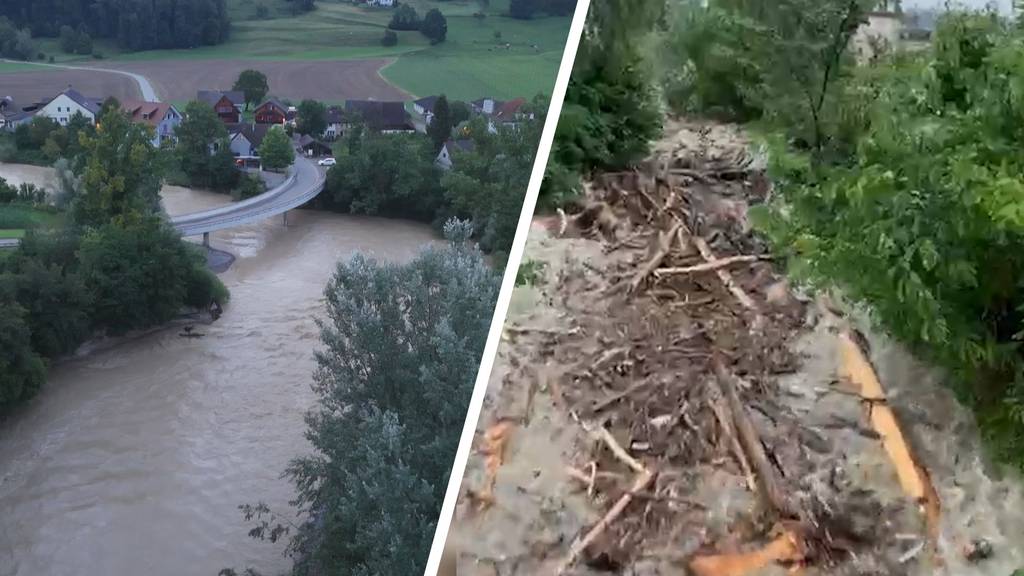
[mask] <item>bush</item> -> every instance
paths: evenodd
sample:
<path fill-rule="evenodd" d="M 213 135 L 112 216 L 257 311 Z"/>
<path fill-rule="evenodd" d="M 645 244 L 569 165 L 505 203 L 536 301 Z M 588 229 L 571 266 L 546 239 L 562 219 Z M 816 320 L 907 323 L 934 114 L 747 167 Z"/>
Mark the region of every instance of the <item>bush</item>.
<path fill-rule="evenodd" d="M 781 195 L 774 205 L 754 215 L 758 224 L 790 258 L 793 273 L 817 286 L 838 285 L 851 299 L 867 304 L 880 325 L 924 356 L 950 369 L 961 399 L 976 409 L 980 423 L 998 457 L 1024 467 L 1024 354 L 1020 341 L 1024 318 L 1024 158 L 1019 151 L 1024 131 L 1024 103 L 1016 87 L 1024 68 L 1024 45 L 985 26 L 960 25 L 975 17 L 955 13 L 939 24 L 935 54 L 909 57 L 885 67 L 884 74 L 870 69 L 860 72 L 855 82 L 873 97 L 840 101 L 840 112 L 865 119 L 843 163 L 825 163 L 774 145 L 772 177 Z"/>
<path fill-rule="evenodd" d="M 240 178 L 240 184 L 231 195 L 237 199 L 243 200 L 263 194 L 266 190 L 265 182 L 257 175 L 245 175 Z"/>
<path fill-rule="evenodd" d="M 644 35 L 652 29 L 664 7 L 662 0 L 647 0 L 637 3 L 624 0 L 595 0 L 589 11 L 587 32 L 582 40 L 567 92 L 546 174 L 555 177 L 545 179 L 539 200 L 542 207 L 550 207 L 572 196 L 580 175 L 596 169 L 620 169 L 647 156 L 650 142 L 660 134 L 662 118 L 661 107 L 653 85 L 653 69 L 641 48 Z"/>
<path fill-rule="evenodd" d="M 398 35 L 393 31 L 387 28 L 384 32 L 381 42 L 382 45 L 388 47 L 397 45 L 398 41 Z"/>
<path fill-rule="evenodd" d="M 420 26 L 420 20 L 419 16 L 414 8 L 407 4 L 402 4 L 396 9 L 388 26 L 391 30 L 405 30 L 403 31 L 419 30 Z"/>

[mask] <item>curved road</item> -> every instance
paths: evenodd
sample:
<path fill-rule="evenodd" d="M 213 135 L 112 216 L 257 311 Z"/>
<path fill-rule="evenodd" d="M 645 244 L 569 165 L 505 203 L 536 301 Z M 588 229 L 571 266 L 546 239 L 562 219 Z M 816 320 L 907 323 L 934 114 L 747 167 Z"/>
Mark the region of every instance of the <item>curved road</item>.
<path fill-rule="evenodd" d="M 50 67 L 53 68 L 74 70 L 95 71 L 116 74 L 132 78 L 136 83 L 144 101 L 157 102 L 161 101 L 157 95 L 155 90 L 147 78 L 141 75 L 121 70 L 112 69 L 87 66 L 76 66 L 68 65 L 18 61 L 6 59 L 0 59 L 3 62 L 18 64 L 30 64 L 34 66 Z"/>
<path fill-rule="evenodd" d="M 171 218 L 172 225 L 184 236 L 193 236 L 255 222 L 287 211 L 299 207 L 315 197 L 323 190 L 325 175 L 314 162 L 297 154 L 295 162 L 287 179 L 277 187 L 258 196 L 222 207 L 201 212 L 182 215 Z"/>

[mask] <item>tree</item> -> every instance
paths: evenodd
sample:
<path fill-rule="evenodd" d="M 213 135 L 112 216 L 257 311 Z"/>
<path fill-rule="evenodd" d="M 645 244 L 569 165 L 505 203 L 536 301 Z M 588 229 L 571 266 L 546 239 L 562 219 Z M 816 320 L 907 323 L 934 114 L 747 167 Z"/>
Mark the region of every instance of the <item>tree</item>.
<path fill-rule="evenodd" d="M 166 322 L 177 316 L 191 293 L 216 293 L 211 289 L 202 290 L 191 283 L 214 283 L 217 279 L 195 272 L 205 267 L 205 256 L 195 247 L 182 242 L 178 233 L 158 216 L 148 215 L 130 222 L 106 224 L 88 233 L 83 237 L 79 254 L 81 275 L 94 296 L 93 321 L 96 327 L 114 335 Z"/>
<path fill-rule="evenodd" d="M 660 96 L 654 87 L 653 67 L 644 40 L 664 14 L 665 0 L 593 0 L 588 11 L 587 24 L 580 42 L 544 181 L 540 201 L 548 205 L 561 203 L 573 197 L 579 189 L 579 175 L 595 169 L 620 169 L 640 160 L 648 154 L 649 144 L 660 134 L 662 119 Z"/>
<path fill-rule="evenodd" d="M 101 129 L 91 136 L 83 136 L 82 141 L 85 167 L 82 175 L 81 192 L 72 203 L 71 214 L 76 223 L 83 226 L 99 226 L 108 222 L 134 219 L 141 215 L 153 214 L 159 210 L 162 175 L 158 152 L 150 142 L 150 135 L 143 126 L 132 122 L 120 111 L 110 110 L 100 118 Z"/>
<path fill-rule="evenodd" d="M 415 9 L 411 6 L 407 4 L 401 4 L 394 13 L 387 27 L 393 30 L 418 30 L 420 27 L 420 19 Z"/>
<path fill-rule="evenodd" d="M 397 45 L 398 41 L 398 36 L 393 30 L 387 29 L 384 32 L 381 42 L 382 45 L 388 47 Z"/>
<path fill-rule="evenodd" d="M 183 120 L 175 132 L 177 140 L 175 151 L 179 166 L 188 178 L 191 185 L 219 190 L 229 190 L 237 183 L 238 173 L 234 165 L 234 158 L 229 146 L 227 130 L 211 106 L 193 100 L 185 107 Z"/>
<path fill-rule="evenodd" d="M 426 13 L 420 28 L 421 32 L 431 41 L 431 44 L 437 44 L 444 41 L 447 33 L 447 23 L 445 18 L 441 12 L 437 9 L 433 8 Z"/>
<path fill-rule="evenodd" d="M 471 118 L 471 113 L 470 108 L 464 101 L 452 101 L 450 106 L 452 121 L 452 126 L 455 127 Z"/>
<path fill-rule="evenodd" d="M 259 148 L 260 159 L 264 168 L 271 170 L 282 170 L 292 164 L 295 159 L 295 152 L 290 139 L 285 132 L 280 126 L 274 126 L 267 133 Z"/>
<path fill-rule="evenodd" d="M 537 10 L 537 0 L 511 0 L 509 6 L 509 15 L 514 18 L 519 19 L 531 19 Z"/>
<path fill-rule="evenodd" d="M 452 114 L 450 110 L 448 101 L 445 95 L 441 95 L 434 104 L 433 115 L 430 123 L 427 127 L 427 133 L 433 143 L 436 150 L 440 150 L 443 145 L 451 136 L 451 130 L 453 126 Z"/>
<path fill-rule="evenodd" d="M 360 255 L 341 265 L 325 291 L 328 318 L 321 323 L 322 352 L 318 352 L 314 388 L 320 400 L 306 419 L 315 454 L 295 460 L 286 473 L 296 485 L 298 506 L 310 512 L 290 544 L 302 571 L 343 575 L 374 574 L 417 574 L 423 570 L 459 437 L 500 282 L 477 249 L 469 245 L 470 226 L 453 221 L 445 226 L 448 247 L 426 249 L 412 262 L 402 265 L 379 263 Z"/>
<path fill-rule="evenodd" d="M 73 351 L 88 337 L 91 327 L 89 314 L 92 303 L 91 296 L 81 278 L 76 274 L 55 263 L 46 263 L 38 259 L 23 258 L 12 268 L 15 297 L 24 308 L 24 317 L 31 330 L 31 348 L 42 357 L 55 358 Z"/>
<path fill-rule="evenodd" d="M 305 99 L 298 105 L 297 112 L 296 129 L 300 134 L 320 137 L 327 128 L 327 110 L 325 105 L 315 100 Z"/>
<path fill-rule="evenodd" d="M 69 26 L 65 25 L 60 27 L 60 34 L 59 39 L 61 50 L 65 53 L 74 53 L 77 47 L 78 40 L 77 39 L 77 35 L 74 29 Z"/>
<path fill-rule="evenodd" d="M 91 55 L 93 52 L 93 40 L 83 25 L 80 26 L 76 36 L 75 47 L 74 52 L 81 55 Z"/>
<path fill-rule="evenodd" d="M 434 163 L 436 153 L 428 140 L 419 134 L 398 134 L 390 135 L 367 133 L 356 141 L 350 132 L 350 153 L 338 158 L 336 165 L 329 171 L 325 188 L 333 207 L 344 212 L 404 217 L 427 221 L 433 220 L 443 200 L 439 185 L 439 170 Z"/>
<path fill-rule="evenodd" d="M 257 70 L 248 69 L 241 72 L 232 89 L 243 92 L 246 105 L 247 108 L 253 105 L 259 104 L 265 97 L 269 90 L 267 78 L 263 73 Z"/>
<path fill-rule="evenodd" d="M 26 321 L 24 309 L 9 297 L 5 298 L 2 293 L 5 289 L 3 284 L 10 281 L 0 274 L 0 411 L 32 396 L 42 385 L 45 379 L 46 368 L 43 359 L 31 348 L 31 330 Z"/>

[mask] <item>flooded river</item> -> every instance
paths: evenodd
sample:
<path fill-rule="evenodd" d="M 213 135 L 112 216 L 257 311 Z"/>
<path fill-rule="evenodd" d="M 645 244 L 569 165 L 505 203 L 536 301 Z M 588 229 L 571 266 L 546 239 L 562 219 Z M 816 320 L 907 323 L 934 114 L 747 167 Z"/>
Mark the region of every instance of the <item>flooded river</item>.
<path fill-rule="evenodd" d="M 318 335 L 314 319 L 321 311 L 321 293 L 337 262 L 359 251 L 394 261 L 406 261 L 434 237 L 429 227 L 412 223 L 293 210 L 284 229 L 279 218 L 214 234 L 213 245 L 239 256 L 230 270 L 221 275 L 233 298 L 219 322 L 196 328 L 205 338 L 180 339 L 178 328 L 163 330 L 63 362 L 52 368 L 47 385 L 38 397 L 0 426 L 0 576 L 150 576 L 215 575 L 222 567 L 253 567 L 268 575 L 287 570 L 290 562 L 281 556 L 282 546 L 253 541 L 245 535 L 249 527 L 238 514 L 237 504 L 262 500 L 285 511 L 293 489 L 279 474 L 290 459 L 310 449 L 303 437 L 303 413 L 314 401 L 310 386 Z M 225 196 L 168 187 L 164 203 L 171 214 L 208 208 L 227 201 Z M 13 180 L 12 172 L 37 182 L 46 172 L 0 165 L 0 176 Z"/>

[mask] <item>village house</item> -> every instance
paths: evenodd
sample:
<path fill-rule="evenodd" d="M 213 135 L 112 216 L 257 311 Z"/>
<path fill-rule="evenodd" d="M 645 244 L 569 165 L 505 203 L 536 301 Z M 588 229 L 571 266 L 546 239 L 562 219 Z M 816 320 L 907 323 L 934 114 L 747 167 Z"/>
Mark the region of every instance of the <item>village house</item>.
<path fill-rule="evenodd" d="M 259 148 L 272 125 L 268 124 L 260 124 L 243 123 L 227 125 L 229 136 L 230 148 L 234 156 L 242 160 L 251 159 L 255 159 L 259 157 Z"/>
<path fill-rule="evenodd" d="M 255 122 L 259 124 L 286 124 L 289 120 L 289 108 L 276 99 L 270 99 L 259 106 L 254 112 Z"/>
<path fill-rule="evenodd" d="M 439 97 L 437 96 L 429 96 L 413 101 L 413 108 L 416 113 L 423 117 L 426 124 L 428 125 L 431 123 L 434 113 L 434 107 Z"/>
<path fill-rule="evenodd" d="M 503 102 L 487 97 L 478 99 L 471 102 L 471 107 L 475 113 L 487 116 L 493 115 L 498 108 L 503 104 Z"/>
<path fill-rule="evenodd" d="M 346 100 L 345 111 L 351 114 L 357 115 L 362 118 L 368 128 L 381 133 L 408 133 L 415 132 L 415 127 L 411 120 L 411 115 L 406 111 L 404 102 L 394 102 L 358 100 Z"/>
<path fill-rule="evenodd" d="M 121 103 L 121 110 L 129 116 L 133 122 L 147 125 L 153 128 L 154 136 L 151 142 L 155 147 L 159 147 L 166 141 L 175 141 L 175 131 L 182 121 L 182 115 L 174 106 L 168 103 L 127 100 Z"/>
<path fill-rule="evenodd" d="M 244 95 L 241 91 L 234 91 L 200 90 L 197 94 L 197 100 L 207 104 L 214 108 L 219 118 L 226 124 L 238 124 L 241 120 L 241 115 L 245 104 Z"/>
<path fill-rule="evenodd" d="M 95 123 L 96 117 L 99 113 L 102 105 L 100 100 L 86 97 L 73 88 L 69 87 L 39 108 L 35 115 L 51 118 L 61 126 L 66 126 L 72 117 L 76 114 L 81 114 L 88 119 L 91 123 Z"/>
<path fill-rule="evenodd" d="M 523 119 L 532 118 L 532 115 L 528 115 L 523 112 L 522 108 L 526 103 L 525 98 L 518 98 L 505 102 L 500 102 L 488 119 L 488 130 L 492 133 L 496 133 L 499 126 L 510 128 L 516 128 Z"/>
<path fill-rule="evenodd" d="M 13 132 L 19 124 L 30 122 L 34 115 L 33 112 L 23 110 L 10 96 L 0 98 L 0 131 L 4 131 Z"/>
<path fill-rule="evenodd" d="M 330 145 L 316 139 L 309 135 L 296 135 L 293 139 L 296 148 L 304 155 L 308 157 L 327 157 L 332 155 L 333 151 Z"/>
<path fill-rule="evenodd" d="M 472 152 L 475 147 L 475 142 L 471 139 L 461 139 L 455 140 L 449 139 L 444 143 L 435 160 L 436 165 L 445 170 L 451 169 L 453 165 L 453 157 L 461 152 Z"/>
<path fill-rule="evenodd" d="M 396 5 L 396 0 L 367 0 L 366 4 L 369 6 L 382 7 L 392 7 Z"/>
<path fill-rule="evenodd" d="M 336 106 L 332 106 L 327 109 L 326 116 L 326 128 L 323 135 L 324 140 L 332 141 L 338 139 L 343 135 L 343 131 L 342 126 L 344 122 L 343 118 L 344 114 L 341 108 Z"/>

